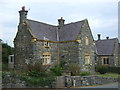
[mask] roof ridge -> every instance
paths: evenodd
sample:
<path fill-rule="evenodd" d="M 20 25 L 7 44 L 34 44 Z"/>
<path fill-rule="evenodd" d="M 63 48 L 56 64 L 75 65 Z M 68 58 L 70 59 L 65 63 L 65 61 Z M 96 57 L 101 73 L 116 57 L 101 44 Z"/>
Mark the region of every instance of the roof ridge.
<path fill-rule="evenodd" d="M 42 22 L 30 19 L 27 19 L 27 20 L 35 22 L 40 23 L 51 26 L 56 27 L 57 27 L 57 26 L 49 24 Z"/>
<path fill-rule="evenodd" d="M 85 20 L 81 20 L 81 21 L 72 22 L 70 23 L 64 24 L 64 26 L 77 23 L 82 22 L 86 21 Z"/>
<path fill-rule="evenodd" d="M 30 19 L 26 19 L 34 22 L 35 22 L 44 24 L 55 27 L 58 27 L 58 25 L 53 25 L 42 22 Z M 67 25 L 76 24 L 74 23 L 84 22 L 86 20 L 80 20 L 82 21 L 73 22 L 65 24 L 64 25 L 63 27 Z"/>

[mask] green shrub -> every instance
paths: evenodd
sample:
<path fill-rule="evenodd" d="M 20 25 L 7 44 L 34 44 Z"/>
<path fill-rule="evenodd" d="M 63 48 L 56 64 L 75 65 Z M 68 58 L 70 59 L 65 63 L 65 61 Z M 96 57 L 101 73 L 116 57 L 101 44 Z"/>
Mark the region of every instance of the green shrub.
<path fill-rule="evenodd" d="M 105 72 L 110 73 L 116 73 L 120 74 L 120 67 L 114 67 L 102 66 L 97 66 L 95 70 L 97 71 L 95 72 L 102 72 L 105 73 L 103 72 L 107 73 Z"/>
<path fill-rule="evenodd" d="M 60 63 L 60 65 L 63 69 L 64 67 L 67 62 L 65 60 L 61 60 Z"/>
<path fill-rule="evenodd" d="M 120 74 L 120 67 L 109 67 L 107 72 L 110 73 L 116 73 Z"/>
<path fill-rule="evenodd" d="M 53 68 L 51 68 L 52 73 L 56 76 L 60 76 L 62 74 L 62 70 L 64 70 L 59 66 L 61 65 L 57 65 Z"/>
<path fill-rule="evenodd" d="M 2 71 L 8 71 L 8 64 L 4 64 L 3 62 L 2 67 Z"/>
<path fill-rule="evenodd" d="M 70 67 L 71 75 L 74 76 L 80 75 L 80 68 L 79 64 L 73 63 L 74 64 L 70 64 Z"/>
<path fill-rule="evenodd" d="M 29 76 L 25 74 L 22 74 L 20 78 L 20 79 L 25 81 L 28 86 L 36 87 L 37 86 L 42 86 L 42 87 L 46 86 L 50 86 L 51 84 L 55 79 L 56 78 L 52 76 L 46 77 L 37 77 Z"/>
<path fill-rule="evenodd" d="M 47 73 L 45 72 L 32 71 L 30 71 L 30 73 L 29 71 L 27 75 L 33 77 L 46 77 L 47 75 Z"/>
<path fill-rule="evenodd" d="M 87 76 L 90 75 L 90 72 L 83 72 L 79 75 L 83 76 Z"/>
<path fill-rule="evenodd" d="M 108 69 L 108 66 L 100 65 L 102 66 L 97 66 L 96 69 L 96 71 L 100 73 L 100 74 L 104 74 L 107 73 Z"/>

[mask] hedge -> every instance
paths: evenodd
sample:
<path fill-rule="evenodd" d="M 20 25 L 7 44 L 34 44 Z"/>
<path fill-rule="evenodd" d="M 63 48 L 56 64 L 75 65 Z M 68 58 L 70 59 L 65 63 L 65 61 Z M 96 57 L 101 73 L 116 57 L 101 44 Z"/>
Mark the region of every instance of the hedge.
<path fill-rule="evenodd" d="M 96 66 L 95 71 L 101 73 L 101 74 L 108 73 L 116 73 L 120 74 L 120 67 L 111 67 L 102 65 L 100 66 Z"/>

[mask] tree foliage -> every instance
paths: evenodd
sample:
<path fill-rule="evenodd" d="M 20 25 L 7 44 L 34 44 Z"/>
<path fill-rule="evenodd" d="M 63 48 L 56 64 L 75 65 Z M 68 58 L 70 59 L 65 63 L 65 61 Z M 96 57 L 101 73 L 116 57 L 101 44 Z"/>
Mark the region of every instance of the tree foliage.
<path fill-rule="evenodd" d="M 2 43 L 2 62 L 4 63 L 8 63 L 8 56 L 14 53 L 12 52 L 14 51 L 13 48 L 6 43 Z"/>

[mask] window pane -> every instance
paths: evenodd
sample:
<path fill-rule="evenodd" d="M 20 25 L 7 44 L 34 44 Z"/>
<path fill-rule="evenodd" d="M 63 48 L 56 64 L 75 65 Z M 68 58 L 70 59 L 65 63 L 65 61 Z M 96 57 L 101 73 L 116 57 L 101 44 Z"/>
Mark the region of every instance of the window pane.
<path fill-rule="evenodd" d="M 90 56 L 85 56 L 85 64 L 90 64 Z"/>
<path fill-rule="evenodd" d="M 88 35 L 85 40 L 86 45 L 89 45 L 89 40 Z"/>
<path fill-rule="evenodd" d="M 106 59 L 104 57 L 103 60 L 104 64 L 106 64 Z"/>
<path fill-rule="evenodd" d="M 44 64 L 50 64 L 51 61 L 50 60 L 51 56 L 49 55 L 43 55 L 43 58 L 44 62 L 43 60 Z"/>
<path fill-rule="evenodd" d="M 109 58 L 107 58 L 107 64 L 109 64 Z"/>

